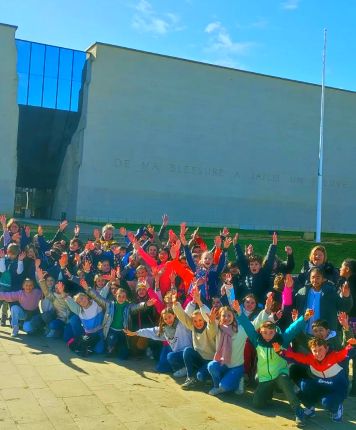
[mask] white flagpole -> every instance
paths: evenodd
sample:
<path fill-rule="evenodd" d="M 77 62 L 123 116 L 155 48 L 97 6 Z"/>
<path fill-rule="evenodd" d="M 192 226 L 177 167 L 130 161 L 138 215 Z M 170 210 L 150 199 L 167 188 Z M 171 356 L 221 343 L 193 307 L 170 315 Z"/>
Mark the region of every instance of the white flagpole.
<path fill-rule="evenodd" d="M 323 162 L 323 142 L 324 120 L 324 104 L 325 82 L 325 73 L 326 51 L 326 41 L 327 29 L 324 29 L 324 37 L 323 60 L 322 78 L 321 97 L 321 111 L 320 128 L 319 151 L 319 163 L 318 167 L 317 190 L 317 207 L 316 230 L 316 243 L 321 243 L 321 235 L 322 213 L 322 196 Z"/>

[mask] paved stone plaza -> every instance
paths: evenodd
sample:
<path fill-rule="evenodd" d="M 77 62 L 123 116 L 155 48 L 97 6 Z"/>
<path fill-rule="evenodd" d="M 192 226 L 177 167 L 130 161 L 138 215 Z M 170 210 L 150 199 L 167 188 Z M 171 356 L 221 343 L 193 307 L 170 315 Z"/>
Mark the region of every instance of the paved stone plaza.
<path fill-rule="evenodd" d="M 21 335 L 19 339 L 10 339 L 10 328 L 0 328 L 0 429 L 8 430 L 19 429 L 34 429 L 38 430 L 113 429 L 147 430 L 164 429 L 172 430 L 255 429 L 268 428 L 283 429 L 295 427 L 290 410 L 284 402 L 278 401 L 264 414 L 257 414 L 250 409 L 251 397 L 250 392 L 241 398 L 236 395 L 225 395 L 222 399 L 212 397 L 202 392 L 184 392 L 170 376 L 158 374 L 153 371 L 153 362 L 148 360 L 131 360 L 123 366 L 114 360 L 108 361 L 101 357 L 86 360 L 78 358 L 68 351 L 63 342 Z M 356 399 L 347 399 L 345 407 L 345 419 L 343 424 L 332 424 L 326 412 L 320 412 L 315 419 L 309 421 L 307 429 L 329 429 L 338 428 L 344 430 L 355 428 L 356 422 Z"/>

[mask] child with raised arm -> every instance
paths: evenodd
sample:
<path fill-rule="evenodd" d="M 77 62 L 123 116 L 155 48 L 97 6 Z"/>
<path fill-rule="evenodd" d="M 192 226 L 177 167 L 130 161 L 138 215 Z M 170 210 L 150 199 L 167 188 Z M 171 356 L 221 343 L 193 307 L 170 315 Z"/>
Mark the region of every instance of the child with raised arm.
<path fill-rule="evenodd" d="M 194 283 L 197 283 L 201 294 L 201 300 L 205 303 L 210 303 L 212 297 L 218 296 L 218 291 L 219 277 L 225 266 L 226 260 L 226 252 L 231 244 L 233 239 L 227 237 L 222 244 L 222 241 L 219 235 L 215 239 L 215 247 L 220 250 L 223 245 L 217 266 L 214 265 L 214 260 L 213 253 L 208 251 L 204 251 L 201 256 L 199 263 L 196 265 L 190 250 L 185 235 L 187 230 L 186 223 L 181 224 L 180 240 L 183 246 L 187 261 L 188 264 L 194 274 Z M 192 284 L 188 292 L 192 290 Z"/>
<path fill-rule="evenodd" d="M 306 321 L 313 315 L 313 311 L 308 309 L 303 317 L 301 317 L 296 321 L 282 334 L 278 332 L 276 326 L 273 322 L 269 321 L 263 322 L 257 332 L 254 327 L 243 312 L 237 301 L 235 309 L 239 316 L 238 321 L 245 330 L 251 342 L 256 348 L 258 360 L 257 363 L 257 374 L 259 382 L 253 397 L 253 405 L 257 408 L 262 408 L 266 406 L 268 401 L 273 397 L 273 391 L 277 387 L 283 391 L 295 415 L 296 424 L 300 427 L 304 426 L 304 412 L 301 407 L 300 402 L 294 391 L 292 382 L 289 377 L 289 371 L 287 361 L 275 352 L 272 344 L 277 342 L 287 347 L 295 336 L 305 328 Z"/>
<path fill-rule="evenodd" d="M 321 400 L 323 406 L 330 411 L 332 421 L 341 422 L 343 414 L 343 401 L 347 398 L 348 382 L 346 374 L 343 368 L 339 363 L 345 360 L 352 349 L 356 344 L 356 339 L 352 338 L 348 340 L 348 346 L 339 351 L 330 351 L 326 340 L 316 338 L 309 341 L 308 345 L 312 353 L 306 354 L 297 353 L 290 350 L 281 352 L 279 341 L 273 345 L 276 352 L 303 364 L 309 365 L 313 378 L 303 380 L 301 384 L 301 391 L 299 396 L 301 400 L 306 407 L 305 414 L 310 417 L 315 416 L 315 405 Z"/>
<path fill-rule="evenodd" d="M 174 377 L 183 377 L 187 374 L 183 359 L 183 352 L 185 348 L 192 345 L 192 338 L 191 333 L 176 317 L 172 309 L 168 308 L 162 310 L 158 326 L 149 328 L 143 328 L 136 331 L 125 330 L 125 333 L 129 336 L 139 336 L 164 342 L 167 341 L 169 345 L 170 350 L 162 360 L 166 358 L 174 373 L 173 374 Z M 164 363 L 159 363 L 162 367 L 164 367 Z"/>
<path fill-rule="evenodd" d="M 263 261 L 262 257 L 254 254 L 246 256 L 238 243 L 239 235 L 237 232 L 233 240 L 238 265 L 240 269 L 241 285 L 241 290 L 237 296 L 238 297 L 243 297 L 250 293 L 254 294 L 257 298 L 259 303 L 263 303 L 266 297 L 267 292 L 270 290 L 270 280 L 276 253 L 278 240 L 276 232 L 272 235 L 272 243 L 269 247 L 266 260 L 264 265 L 262 265 Z"/>
<path fill-rule="evenodd" d="M 196 286 L 193 291 L 193 297 L 194 301 L 200 308 L 193 311 L 190 315 L 184 311 L 181 305 L 176 299 L 176 295 L 173 295 L 173 310 L 178 319 L 186 328 L 192 332 L 192 336 L 193 346 L 186 347 L 183 352 L 183 358 L 185 366 L 187 370 L 187 378 L 181 389 L 191 389 L 196 387 L 198 383 L 204 381 L 209 374 L 207 370 L 208 363 L 214 358 L 216 337 L 217 332 L 215 322 L 210 320 L 207 323 L 202 316 L 202 312 L 207 312 L 208 308 L 201 310 L 205 305 L 201 302 L 199 290 Z M 217 316 L 215 311 L 213 317 Z"/>

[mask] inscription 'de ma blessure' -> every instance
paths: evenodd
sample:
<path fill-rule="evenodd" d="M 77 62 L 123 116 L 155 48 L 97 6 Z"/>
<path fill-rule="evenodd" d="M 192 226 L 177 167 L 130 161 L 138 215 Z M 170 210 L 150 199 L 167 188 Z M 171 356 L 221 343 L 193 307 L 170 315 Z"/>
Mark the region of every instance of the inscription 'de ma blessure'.
<path fill-rule="evenodd" d="M 260 172 L 253 170 L 248 170 L 248 173 L 243 172 L 243 169 L 238 169 L 207 166 L 178 163 L 170 161 L 166 163 L 155 161 L 145 161 L 115 158 L 113 163 L 117 169 L 130 171 L 134 173 L 159 174 L 173 175 L 178 176 L 209 177 L 213 179 L 224 179 L 248 182 L 275 183 L 275 184 L 288 182 L 293 185 L 300 186 L 310 186 L 316 184 L 316 177 L 311 176 L 307 177 L 296 175 L 290 175 L 271 172 Z M 332 179 L 324 178 L 323 185 L 328 188 L 345 189 L 350 187 L 349 182 L 343 179 Z"/>

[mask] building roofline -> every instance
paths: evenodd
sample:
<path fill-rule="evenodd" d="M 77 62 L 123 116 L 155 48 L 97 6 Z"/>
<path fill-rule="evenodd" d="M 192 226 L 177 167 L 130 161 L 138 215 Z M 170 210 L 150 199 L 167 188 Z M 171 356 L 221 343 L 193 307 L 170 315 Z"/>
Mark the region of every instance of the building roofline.
<path fill-rule="evenodd" d="M 18 26 L 10 24 L 0 22 L 0 26 L 10 27 L 11 28 L 15 28 L 17 31 Z"/>
<path fill-rule="evenodd" d="M 39 42 L 35 41 L 31 41 L 24 39 L 19 38 L 15 38 L 15 40 L 25 42 L 42 45 L 44 45 L 56 48 L 69 50 L 70 51 L 80 52 L 84 54 L 86 54 L 86 51 L 84 51 L 76 49 L 60 46 L 47 43 Z"/>
<path fill-rule="evenodd" d="M 308 82 L 287 78 L 280 77 L 256 72 L 238 69 L 230 67 L 213 64 L 195 60 L 187 59 L 174 56 L 146 51 L 112 44 L 103 42 L 93 42 L 84 52 L 88 52 L 89 50 L 97 45 L 107 46 L 109 47 L 123 49 L 129 51 L 141 53 L 170 59 L 182 61 L 190 63 L 197 64 L 220 69 L 224 69 L 232 71 L 236 71 L 242 73 L 259 76 L 285 81 L 307 85 L 312 86 L 319 87 L 322 85 L 317 83 Z M 326 86 L 326 88 L 338 91 L 347 92 L 347 93 L 356 94 L 356 91 L 334 87 Z"/>

